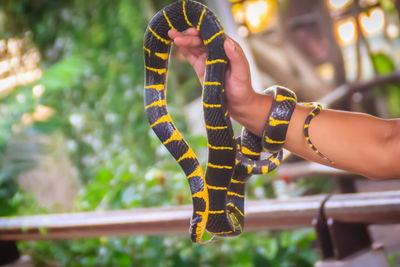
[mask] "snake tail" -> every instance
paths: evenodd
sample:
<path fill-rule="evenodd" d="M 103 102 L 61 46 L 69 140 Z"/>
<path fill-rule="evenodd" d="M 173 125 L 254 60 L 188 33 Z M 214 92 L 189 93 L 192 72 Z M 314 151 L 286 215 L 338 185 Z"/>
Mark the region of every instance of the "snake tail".
<path fill-rule="evenodd" d="M 325 160 L 326 160 L 332 164 L 336 164 L 335 163 L 319 151 L 315 145 L 313 143 L 310 138 L 309 134 L 309 130 L 310 124 L 313 118 L 315 118 L 321 112 L 322 108 L 321 104 L 315 103 L 306 103 L 306 106 L 313 107 L 313 109 L 307 116 L 305 120 L 304 127 L 304 135 L 307 142 L 310 148 L 319 156 Z"/>

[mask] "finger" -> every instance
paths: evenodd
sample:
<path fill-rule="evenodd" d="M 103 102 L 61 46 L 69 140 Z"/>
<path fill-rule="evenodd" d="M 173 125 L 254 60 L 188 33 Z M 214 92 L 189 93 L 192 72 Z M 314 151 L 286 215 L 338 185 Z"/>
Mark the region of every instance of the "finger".
<path fill-rule="evenodd" d="M 187 36 L 188 35 L 193 36 L 198 36 L 200 35 L 199 31 L 192 27 L 190 28 L 186 31 Z"/>
<path fill-rule="evenodd" d="M 199 48 L 193 48 L 182 46 L 178 46 L 178 49 L 181 54 L 186 58 L 187 58 L 190 63 L 189 57 L 193 57 L 194 59 L 205 54 L 205 49 Z"/>
<path fill-rule="evenodd" d="M 174 39 L 175 44 L 179 46 L 183 46 L 195 48 L 193 47 L 199 47 L 202 45 L 202 41 L 200 37 L 196 36 L 193 36 L 187 35 L 185 36 L 179 36 Z"/>
<path fill-rule="evenodd" d="M 228 37 L 224 43 L 224 46 L 225 52 L 227 56 L 230 61 L 230 73 L 234 79 L 242 81 L 248 80 L 249 78 L 248 74 L 249 72 L 249 64 L 245 55 L 240 45 Z"/>
<path fill-rule="evenodd" d="M 172 29 L 168 31 L 168 35 L 171 39 L 175 39 L 177 37 L 186 36 L 184 35 L 195 36 L 199 36 L 199 31 L 192 27 L 193 28 L 189 28 L 185 33 L 179 32 L 175 30 Z"/>
<path fill-rule="evenodd" d="M 174 40 L 174 39 L 178 37 L 183 36 L 183 33 L 173 30 L 169 30 L 168 32 L 168 36 L 172 39 Z"/>

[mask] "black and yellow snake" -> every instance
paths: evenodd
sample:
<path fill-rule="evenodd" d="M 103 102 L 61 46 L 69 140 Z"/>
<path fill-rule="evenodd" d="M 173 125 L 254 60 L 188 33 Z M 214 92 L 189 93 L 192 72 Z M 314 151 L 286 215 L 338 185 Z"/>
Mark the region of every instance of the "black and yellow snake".
<path fill-rule="evenodd" d="M 245 183 L 252 174 L 264 174 L 276 168 L 282 159 L 282 149 L 285 141 L 288 125 L 297 101 L 295 94 L 286 88 L 275 86 L 265 92 L 274 95 L 274 101 L 261 139 L 244 128 L 241 137 L 235 138 L 226 104 L 225 91 L 225 73 L 229 63 L 224 50 L 225 33 L 215 15 L 205 6 L 197 2 L 188 0 L 171 4 L 158 12 L 152 19 L 147 28 L 144 39 L 145 73 L 145 107 L 150 125 L 162 143 L 180 165 L 187 177 L 190 186 L 193 202 L 193 211 L 190 230 L 192 242 L 199 243 L 205 230 L 217 236 L 239 235 L 243 231 L 244 218 Z M 170 50 L 172 42 L 167 33 L 171 29 L 182 32 L 193 26 L 198 30 L 206 48 L 206 68 L 203 89 L 203 108 L 208 140 L 208 160 L 205 175 L 200 164 L 193 151 L 173 124 L 166 107 L 166 82 Z M 264 148 L 273 154 L 268 158 L 260 161 L 260 153 Z M 319 107 L 315 107 L 313 115 L 308 115 L 307 120 L 311 120 L 317 113 Z M 316 150 L 309 139 L 307 127 L 304 134 L 314 150 Z"/>

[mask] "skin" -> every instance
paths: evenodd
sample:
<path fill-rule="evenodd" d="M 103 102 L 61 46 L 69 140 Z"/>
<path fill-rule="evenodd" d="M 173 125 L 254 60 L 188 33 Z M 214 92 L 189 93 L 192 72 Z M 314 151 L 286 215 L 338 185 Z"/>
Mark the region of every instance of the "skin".
<path fill-rule="evenodd" d="M 287 134 L 285 148 L 297 155 L 306 159 L 374 179 L 400 178 L 400 119 L 385 120 L 365 114 L 325 109 L 311 121 L 309 131 L 311 140 L 321 152 L 335 163 L 334 165 L 323 159 L 310 149 L 303 135 L 303 127 L 305 118 L 311 110 L 309 108 L 297 105 L 292 117 Z M 225 51 L 230 63 L 226 76 L 226 85 L 225 89 L 230 116 L 235 120 L 254 133 L 261 136 L 272 101 L 271 97 L 257 93 L 252 89 L 250 72 L 248 62 L 240 46 L 234 41 L 228 37 L 224 44 Z M 205 70 L 206 50 L 198 31 L 191 27 L 184 34 L 170 29 L 168 34 L 180 52 L 194 68 L 201 84 L 203 84 Z"/>

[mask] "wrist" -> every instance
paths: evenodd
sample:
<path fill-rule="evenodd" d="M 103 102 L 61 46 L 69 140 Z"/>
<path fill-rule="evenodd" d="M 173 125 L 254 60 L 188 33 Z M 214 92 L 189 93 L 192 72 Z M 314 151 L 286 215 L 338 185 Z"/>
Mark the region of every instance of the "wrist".
<path fill-rule="evenodd" d="M 261 136 L 263 131 L 266 120 L 272 103 L 271 97 L 267 95 L 257 93 L 253 91 L 249 95 L 246 100 L 239 103 L 233 103 L 229 104 L 230 116 L 236 121 L 255 134 Z"/>

